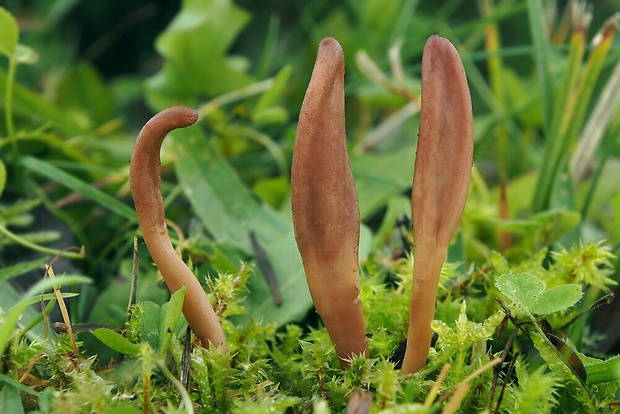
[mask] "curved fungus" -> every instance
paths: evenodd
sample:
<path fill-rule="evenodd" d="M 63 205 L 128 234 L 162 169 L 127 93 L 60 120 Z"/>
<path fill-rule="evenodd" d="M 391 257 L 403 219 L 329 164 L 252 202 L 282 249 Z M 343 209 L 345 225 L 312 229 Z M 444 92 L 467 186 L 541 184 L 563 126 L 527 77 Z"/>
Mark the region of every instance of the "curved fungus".
<path fill-rule="evenodd" d="M 192 109 L 184 107 L 171 107 L 160 112 L 154 116 L 144 125 L 137 138 L 130 161 L 130 184 L 140 228 L 147 247 L 164 280 L 171 292 L 175 292 L 183 286 L 187 286 L 183 308 L 183 312 L 190 326 L 205 348 L 213 345 L 226 351 L 227 345 L 222 328 L 211 304 L 203 288 L 193 273 L 178 255 L 171 244 L 166 225 L 163 200 L 160 188 L 160 149 L 165 136 L 172 130 L 189 126 L 198 120 L 198 113 Z"/>
<path fill-rule="evenodd" d="M 292 163 L 291 185 L 292 214 L 296 239 L 301 256 L 310 292 L 316 308 L 323 321 L 337 353 L 342 368 L 346 368 L 350 359 L 356 355 L 368 355 L 366 331 L 360 296 L 358 247 L 360 232 L 360 215 L 356 189 L 349 161 L 346 144 L 344 105 L 344 55 L 340 45 L 334 38 L 325 38 L 319 45 L 316 61 L 301 109 L 297 131 Z"/>

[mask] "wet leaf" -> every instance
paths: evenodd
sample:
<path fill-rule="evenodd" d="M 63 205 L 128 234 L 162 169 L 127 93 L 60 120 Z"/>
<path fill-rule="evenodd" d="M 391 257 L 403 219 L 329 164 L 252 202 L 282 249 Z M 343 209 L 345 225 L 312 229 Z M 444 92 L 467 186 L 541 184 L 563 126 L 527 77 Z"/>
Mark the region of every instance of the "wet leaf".
<path fill-rule="evenodd" d="M 2 54 L 9 58 L 12 58 L 17 45 L 19 34 L 19 29 L 15 18 L 5 9 L 0 7 L 0 54 Z"/>

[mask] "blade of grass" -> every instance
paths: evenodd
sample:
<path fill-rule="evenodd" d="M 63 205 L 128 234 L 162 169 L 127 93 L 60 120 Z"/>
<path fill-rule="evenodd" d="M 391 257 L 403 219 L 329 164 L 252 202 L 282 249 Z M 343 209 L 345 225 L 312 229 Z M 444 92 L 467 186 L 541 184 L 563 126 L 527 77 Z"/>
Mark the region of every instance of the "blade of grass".
<path fill-rule="evenodd" d="M 567 130 L 567 135 L 565 148 L 571 144 L 576 139 L 580 132 L 589 104 L 600 74 L 612 45 L 618 22 L 619 14 L 609 20 L 605 25 L 602 30 L 595 38 L 595 46 L 590 55 L 583 71 L 577 93 L 578 98 L 575 107 L 574 113 L 570 120 Z"/>
<path fill-rule="evenodd" d="M 573 18 L 573 33 L 571 37 L 566 67 L 563 78 L 558 88 L 555 103 L 551 127 L 546 137 L 544 157 L 545 162 L 542 164 L 536 187 L 534 201 L 535 205 L 534 210 L 539 212 L 549 205 L 554 180 L 557 176 L 563 154 L 566 147 L 567 133 L 570 121 L 573 117 L 575 106 L 580 98 L 577 93 L 579 77 L 581 71 L 586 41 L 587 20 L 582 15 Z"/>
<path fill-rule="evenodd" d="M 104 192 L 45 161 L 37 159 L 33 157 L 24 157 L 21 162 L 25 167 L 42 175 L 79 193 L 131 222 L 137 222 L 136 214 L 133 208 Z"/>
<path fill-rule="evenodd" d="M 80 259 L 84 258 L 84 253 L 82 249 L 79 253 L 66 251 L 62 251 L 49 248 L 35 244 L 18 235 L 13 233 L 4 226 L 0 224 L 0 232 L 8 238 L 20 245 L 28 248 L 32 250 L 51 255 L 75 259 Z"/>
<path fill-rule="evenodd" d="M 16 265 L 0 269 L 0 281 L 7 280 L 43 266 L 49 260 L 46 258 L 42 258 L 31 261 L 20 263 Z"/>
<path fill-rule="evenodd" d="M 502 74 L 503 70 L 503 66 L 501 54 L 497 53 L 501 50 L 499 29 L 497 21 L 488 20 L 485 26 L 485 49 L 488 53 L 487 64 L 490 84 L 496 106 L 499 111 L 503 113 L 505 106 L 505 95 L 503 78 Z M 509 171 L 511 162 L 508 132 L 504 124 L 501 123 L 496 126 L 494 135 L 497 137 L 497 162 L 500 179 L 506 179 Z M 494 6 L 492 0 L 479 0 L 478 4 L 482 16 L 487 17 L 494 14 Z"/>
<path fill-rule="evenodd" d="M 588 167 L 592 165 L 593 158 L 596 150 L 601 142 L 604 133 L 613 112 L 617 114 L 620 108 L 616 101 L 620 92 L 620 62 L 616 64 L 612 74 L 609 79 L 594 108 L 580 137 L 579 143 L 571 159 L 571 171 L 575 182 L 578 183 L 584 179 Z"/>
<path fill-rule="evenodd" d="M 537 73 L 542 111 L 543 127 L 544 134 L 549 140 L 552 128 L 553 100 L 554 93 L 551 78 L 551 73 L 549 60 L 550 52 L 549 41 L 547 37 L 547 30 L 543 5 L 541 0 L 527 0 L 527 7 L 530 30 L 534 45 L 534 55 L 536 63 Z M 532 209 L 536 212 L 543 210 L 550 191 L 550 177 L 554 176 L 544 170 L 548 168 L 546 161 L 542 167 L 533 199 Z"/>
<path fill-rule="evenodd" d="M 590 55 L 583 70 L 576 90 L 574 94 L 575 105 L 571 115 L 568 121 L 568 125 L 561 141 L 561 147 L 558 154 L 558 165 L 553 178 L 553 187 L 557 186 L 563 179 L 562 174 L 568 170 L 567 166 L 570 148 L 577 139 L 582 128 L 593 93 L 611 46 L 617 26 L 617 15 L 608 20 L 601 31 L 595 38 L 595 46 Z M 550 207 L 562 207 L 566 203 L 556 204 L 550 202 Z M 552 187 L 552 193 L 557 192 Z"/>
<path fill-rule="evenodd" d="M 536 63 L 538 80 L 539 84 L 544 129 L 547 133 L 550 129 L 551 119 L 551 115 L 553 111 L 553 104 L 552 99 L 553 95 L 553 91 L 549 58 L 550 57 L 549 44 L 543 4 L 542 0 L 527 0 L 527 8 L 530 31 L 534 45 L 534 55 Z"/>
<path fill-rule="evenodd" d="M 28 386 L 9 376 L 2 374 L 0 374 L 0 381 L 10 384 L 16 388 L 20 391 L 24 393 L 29 394 L 38 398 L 40 395 L 40 393 Z"/>

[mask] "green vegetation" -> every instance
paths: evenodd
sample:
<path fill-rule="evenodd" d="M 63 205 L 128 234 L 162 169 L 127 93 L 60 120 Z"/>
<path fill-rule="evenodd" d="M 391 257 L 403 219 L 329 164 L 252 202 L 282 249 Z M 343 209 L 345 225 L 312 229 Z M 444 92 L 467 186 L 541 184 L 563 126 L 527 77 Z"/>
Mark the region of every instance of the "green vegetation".
<path fill-rule="evenodd" d="M 617 247 L 620 243 L 620 52 L 615 3 L 493 0 L 432 2 L 411 0 L 303 1 L 184 0 L 177 11 L 159 3 L 126 2 L 127 11 L 102 2 L 13 0 L 0 9 L 0 275 L 0 413 L 267 412 L 341 413 L 564 412 L 613 412 L 620 403 L 620 342 L 612 292 L 620 279 Z M 320 40 L 329 36 L 339 40 L 345 55 L 346 141 L 359 202 L 360 219 L 359 274 L 368 353 L 341 364 L 322 321 L 314 310 L 294 234 L 291 210 L 290 178 L 297 120 Z M 472 98 L 474 121 L 474 165 L 463 215 L 441 271 L 428 361 L 416 374 L 402 375 L 413 273 L 411 188 L 419 124 L 422 48 L 433 33 L 451 40 L 462 58 Z M 204 346 L 190 331 L 182 311 L 188 288 L 169 294 L 142 240 L 129 186 L 129 160 L 138 131 L 153 114 L 176 104 L 196 109 L 200 117 L 197 124 L 171 132 L 161 151 L 161 189 L 172 245 L 203 286 L 220 321 L 229 350 Z"/>

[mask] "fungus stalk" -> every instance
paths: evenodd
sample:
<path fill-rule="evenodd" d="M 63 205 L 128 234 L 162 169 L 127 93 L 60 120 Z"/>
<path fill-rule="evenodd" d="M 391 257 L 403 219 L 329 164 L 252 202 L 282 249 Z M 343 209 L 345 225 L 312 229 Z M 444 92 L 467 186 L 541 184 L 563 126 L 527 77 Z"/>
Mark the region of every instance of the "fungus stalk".
<path fill-rule="evenodd" d="M 301 256 L 310 292 L 317 311 L 321 317 L 333 343 L 343 369 L 348 366 L 348 360 L 356 355 L 368 355 L 366 331 L 360 294 L 358 249 L 360 230 L 360 219 L 357 195 L 346 146 L 344 106 L 344 56 L 341 46 L 334 38 L 326 38 L 319 45 L 316 61 L 300 113 L 292 162 L 291 183 L 292 214 L 296 239 Z"/>
<path fill-rule="evenodd" d="M 464 69 L 457 51 L 448 40 L 437 36 L 433 36 L 428 39 L 423 52 L 422 67 L 422 86 L 420 122 L 412 192 L 412 215 L 414 238 L 414 277 L 411 298 L 407 346 L 401 372 L 407 374 L 416 372 L 425 365 L 431 341 L 431 323 L 434 317 L 436 296 L 441 269 L 447 254 L 448 246 L 457 229 L 465 203 L 471 174 L 473 154 L 473 119 L 470 95 Z"/>
<path fill-rule="evenodd" d="M 130 164 L 130 183 L 141 232 L 148 249 L 164 280 L 172 293 L 185 286 L 186 290 L 183 312 L 190 326 L 205 348 L 213 345 L 226 351 L 227 345 L 221 326 L 206 294 L 203 288 L 193 273 L 178 255 L 171 244 L 166 225 L 163 200 L 160 189 L 160 149 L 164 138 L 171 130 L 192 125 L 197 121 L 198 115 L 194 110 L 183 107 L 172 107 L 158 113 L 145 124 L 138 136 L 132 154 Z"/>

